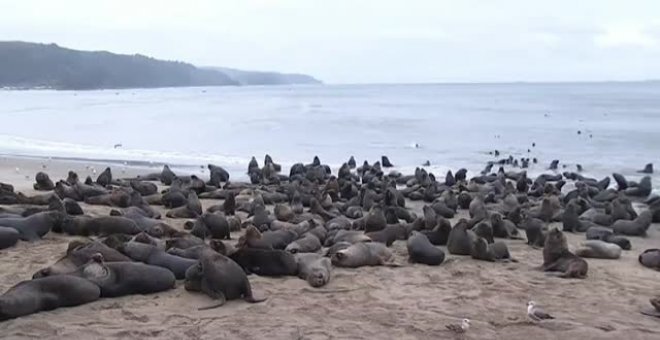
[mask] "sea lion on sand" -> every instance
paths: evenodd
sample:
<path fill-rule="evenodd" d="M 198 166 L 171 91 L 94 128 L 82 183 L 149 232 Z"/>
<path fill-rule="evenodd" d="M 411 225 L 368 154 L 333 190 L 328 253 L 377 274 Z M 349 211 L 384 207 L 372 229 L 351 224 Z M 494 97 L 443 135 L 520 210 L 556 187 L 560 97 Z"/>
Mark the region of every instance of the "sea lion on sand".
<path fill-rule="evenodd" d="M 333 235 L 329 235 L 325 242 L 324 246 L 331 246 L 336 243 L 341 242 L 348 242 L 352 244 L 362 242 L 370 242 L 373 240 L 363 233 L 359 231 L 349 230 L 339 230 Z"/>
<path fill-rule="evenodd" d="M 74 200 L 70 198 L 65 198 L 62 200 L 66 213 L 69 215 L 82 215 L 85 213 L 84 212 L 78 203 Z"/>
<path fill-rule="evenodd" d="M 644 198 L 649 196 L 652 192 L 652 188 L 651 177 L 645 175 L 640 181 L 638 186 L 636 187 L 627 188 L 624 192 L 626 195 L 634 197 L 640 197 Z"/>
<path fill-rule="evenodd" d="M 61 232 L 71 235 L 79 235 L 83 236 L 96 235 L 125 234 L 135 235 L 142 231 L 138 226 L 135 221 L 121 216 L 107 216 L 95 217 L 81 216 L 79 217 L 69 217 L 65 218 L 61 226 Z M 57 232 L 59 230 L 53 230 Z"/>
<path fill-rule="evenodd" d="M 34 190 L 41 191 L 48 191 L 52 190 L 56 187 L 55 186 L 53 182 L 46 173 L 42 172 L 38 172 L 35 176 L 35 182 L 36 182 L 33 186 Z"/>
<path fill-rule="evenodd" d="M 109 186 L 112 182 L 112 176 L 111 169 L 110 167 L 106 167 L 104 171 L 97 177 L 96 183 L 104 187 Z"/>
<path fill-rule="evenodd" d="M 433 266 L 441 264 L 445 258 L 445 254 L 441 249 L 434 246 L 425 235 L 417 231 L 413 231 L 407 242 L 407 248 L 409 256 L 409 261 L 415 263 L 420 263 Z"/>
<path fill-rule="evenodd" d="M 249 274 L 253 273 L 262 276 L 293 276 L 297 274 L 297 266 L 294 255 L 286 251 L 282 250 L 250 248 L 241 248 L 229 256 L 234 261 Z"/>
<path fill-rule="evenodd" d="M 272 245 L 268 242 L 262 239 L 262 235 L 256 227 L 250 224 L 246 229 L 244 235 L 239 238 L 237 245 L 238 248 L 248 247 L 249 248 L 269 249 L 273 249 Z"/>
<path fill-rule="evenodd" d="M 330 281 L 331 277 L 332 267 L 330 259 L 319 254 L 311 253 L 299 253 L 294 256 L 298 265 L 298 277 L 308 282 L 310 286 L 317 288 L 325 285 Z"/>
<path fill-rule="evenodd" d="M 547 235 L 544 246 L 543 253 L 543 261 L 542 269 L 547 272 L 559 272 L 558 277 L 565 278 L 586 278 L 588 270 L 588 265 L 586 261 L 572 253 L 568 249 L 567 240 L 564 234 L 558 228 L 553 228 Z"/>
<path fill-rule="evenodd" d="M 210 174 L 210 178 L 208 182 L 208 184 L 218 187 L 220 187 L 222 182 L 226 182 L 228 181 L 230 176 L 228 172 L 223 168 L 212 164 L 208 164 L 207 166 L 209 170 Z"/>
<path fill-rule="evenodd" d="M 79 268 L 72 275 L 80 276 L 98 285 L 101 289 L 101 297 L 115 297 L 134 294 L 148 294 L 168 290 L 174 288 L 175 284 L 175 278 L 173 273 L 167 269 L 142 263 L 128 262 L 117 262 L 105 263 L 102 254 L 95 254 L 89 262 Z"/>
<path fill-rule="evenodd" d="M 355 268 L 363 266 L 378 266 L 383 265 L 393 260 L 393 254 L 384 244 L 376 242 L 367 242 L 369 243 L 359 242 L 361 243 L 356 243 L 345 249 L 340 250 L 333 254 L 331 258 L 333 266 Z"/>
<path fill-rule="evenodd" d="M 474 259 L 492 262 L 499 261 L 497 260 L 511 259 L 510 252 L 509 254 L 508 248 L 504 242 L 497 242 L 489 244 L 485 238 L 481 237 L 477 237 L 472 244 L 472 250 L 471 257 Z"/>
<path fill-rule="evenodd" d="M 16 244 L 20 237 L 20 233 L 16 229 L 7 227 L 0 227 L 0 250 L 5 249 L 11 247 Z"/>
<path fill-rule="evenodd" d="M 142 196 L 148 196 L 153 195 L 158 193 L 158 188 L 156 184 L 150 182 L 144 181 L 130 181 L 130 186 Z"/>
<path fill-rule="evenodd" d="M 100 253 L 107 262 L 129 262 L 133 260 L 118 251 L 100 242 L 91 242 L 75 240 L 69 243 L 66 254 L 50 266 L 42 269 L 38 271 L 33 275 L 33 279 L 47 276 L 65 274 L 73 272 L 79 267 L 90 261 L 95 254 Z"/>
<path fill-rule="evenodd" d="M 544 231 L 544 226 L 543 221 L 532 217 L 526 216 L 521 225 L 525 230 L 526 235 L 527 239 L 527 244 L 533 247 L 543 247 L 545 243 L 546 234 Z"/>
<path fill-rule="evenodd" d="M 310 233 L 306 233 L 304 236 L 294 241 L 286 246 L 285 250 L 289 252 L 294 254 L 299 253 L 314 253 L 321 249 L 322 245 L 318 237 Z"/>
<path fill-rule="evenodd" d="M 186 249 L 195 246 L 205 244 L 203 240 L 197 237 L 191 235 L 189 236 L 180 237 L 166 240 L 166 245 L 165 249 L 174 248 Z"/>
<path fill-rule="evenodd" d="M 34 241 L 39 239 L 49 232 L 51 230 L 56 231 L 60 230 L 65 219 L 64 214 L 58 211 L 48 211 L 34 214 L 27 217 L 5 218 L 0 218 L 0 226 L 12 228 L 18 231 L 20 239 L 24 241 Z"/>
<path fill-rule="evenodd" d="M 170 218 L 194 218 L 202 214 L 202 207 L 197 195 L 193 190 L 188 195 L 187 205 L 183 206 L 172 209 L 167 212 L 166 216 Z"/>
<path fill-rule="evenodd" d="M 612 243 L 617 245 L 624 250 L 631 250 L 631 242 L 627 238 L 620 236 L 614 235 L 613 231 L 606 227 L 594 226 L 589 228 L 586 232 L 586 240 L 600 240 L 605 242 Z"/>
<path fill-rule="evenodd" d="M 365 233 L 366 232 L 378 231 L 384 229 L 387 223 L 384 213 L 381 207 L 377 205 L 374 205 L 366 217 L 365 229 Z"/>
<path fill-rule="evenodd" d="M 449 235 L 447 243 L 447 248 L 450 254 L 459 255 L 463 255 L 467 256 L 471 255 L 471 240 L 470 233 L 475 234 L 468 229 L 468 225 L 466 219 L 461 219 L 452 229 Z"/>
<path fill-rule="evenodd" d="M 576 232 L 583 232 L 584 228 L 583 224 L 579 218 L 579 216 L 577 213 L 575 205 L 573 203 L 569 203 L 566 207 L 563 214 L 562 219 L 563 226 L 561 231 Z"/>
<path fill-rule="evenodd" d="M 630 236 L 646 236 L 646 233 L 652 222 L 652 212 L 648 210 L 642 212 L 634 221 L 620 220 L 616 221 L 612 226 L 612 228 L 615 234 L 625 235 Z"/>
<path fill-rule="evenodd" d="M 98 300 L 101 295 L 100 288 L 94 283 L 79 277 L 67 275 L 59 275 L 57 276 L 47 277 L 25 281 L 19 283 L 8 290 L 0 298 L 0 321 L 2 321 L 43 311 L 52 310 L 61 307 L 68 307 L 80 305 Z"/>
<path fill-rule="evenodd" d="M 643 253 L 639 255 L 638 260 L 643 266 L 656 270 L 660 270 L 660 249 L 646 249 Z"/>
<path fill-rule="evenodd" d="M 239 265 L 225 256 L 208 251 L 202 253 L 200 260 L 195 266 L 190 267 L 186 273 L 185 288 L 188 291 L 197 291 L 202 292 L 218 302 L 214 305 L 200 308 L 205 309 L 215 308 L 221 306 L 228 300 L 243 298 L 246 302 L 255 303 L 265 301 L 266 299 L 254 298 L 250 283 L 246 275 Z"/>
<path fill-rule="evenodd" d="M 497 213 L 492 213 L 490 221 L 493 231 L 493 236 L 498 238 L 521 239 L 520 234 L 515 224 L 511 221 L 503 218 L 501 214 Z"/>
<path fill-rule="evenodd" d="M 579 248 L 575 250 L 575 255 L 585 258 L 615 259 L 620 258 L 622 249 L 618 245 L 598 240 L 588 240 L 590 241 L 583 242 Z"/>
<path fill-rule="evenodd" d="M 138 242 L 132 241 L 122 245 L 118 250 L 125 254 L 134 260 L 142 262 L 147 264 L 165 268 L 171 271 L 177 279 L 183 279 L 188 268 L 196 263 L 196 260 L 186 258 L 170 254 L 155 246 Z"/>

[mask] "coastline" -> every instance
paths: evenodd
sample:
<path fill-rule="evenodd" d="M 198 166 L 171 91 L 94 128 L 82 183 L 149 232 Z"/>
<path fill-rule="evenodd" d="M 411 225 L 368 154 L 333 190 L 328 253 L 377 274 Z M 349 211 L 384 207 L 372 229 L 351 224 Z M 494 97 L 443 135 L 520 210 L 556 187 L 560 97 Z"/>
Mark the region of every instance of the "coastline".
<path fill-rule="evenodd" d="M 637 309 L 647 306 L 648 298 L 657 292 L 657 273 L 638 264 L 637 255 L 645 249 L 656 247 L 660 236 L 658 225 L 653 224 L 647 238 L 633 237 L 633 250 L 624 252 L 620 261 L 589 259 L 589 276 L 584 280 L 566 280 L 548 277 L 535 269 L 542 261 L 541 251 L 531 248 L 521 240 L 505 240 L 516 263 L 489 263 L 447 254 L 447 261 L 437 268 L 408 263 L 405 241 L 396 241 L 392 248 L 400 268 L 366 267 L 355 269 L 333 268 L 333 278 L 324 290 L 355 289 L 340 293 L 311 293 L 306 282 L 295 277 L 270 278 L 250 275 L 254 292 L 269 299 L 261 304 L 250 304 L 237 300 L 213 310 L 197 311 L 198 307 L 209 304 L 207 296 L 187 292 L 179 280 L 175 289 L 157 294 L 107 298 L 81 306 L 40 313 L 0 323 L 5 338 L 59 338 L 63 337 L 100 338 L 212 339 L 223 338 L 324 339 L 339 338 L 362 339 L 387 338 L 405 339 L 452 338 L 444 326 L 468 316 L 473 322 L 468 339 L 504 338 L 509 340 L 570 338 L 593 339 L 646 339 L 657 333 L 657 320 L 640 316 Z M 116 178 L 160 171 L 160 168 L 133 166 L 118 168 L 113 164 L 83 160 L 11 158 L 5 156 L 0 163 L 0 178 L 25 194 L 35 194 L 31 186 L 36 172 L 46 170 L 54 181 L 65 178 L 68 170 L 77 171 L 81 178 L 98 174 L 107 165 L 111 165 Z M 29 279 L 34 272 L 53 263 L 63 255 L 69 241 L 76 238 L 51 233 L 41 240 L 29 243 L 21 241 L 14 247 L 0 251 L 0 290 L 4 292 L 19 281 Z M 531 297 L 559 319 L 551 323 L 531 324 L 526 321 L 525 304 Z M 82 205 L 87 214 L 97 216 L 107 215 L 111 207 Z M 573 249 L 584 239 L 584 235 L 568 234 L 568 242 Z M 407 201 L 407 205 L 420 215 L 423 203 Z M 163 219 L 172 226 L 182 230 L 184 220 Z M 218 200 L 201 200 L 205 209 Z M 232 233 L 232 240 L 237 240 L 241 233 Z M 450 221 L 466 216 L 466 210 Z"/>

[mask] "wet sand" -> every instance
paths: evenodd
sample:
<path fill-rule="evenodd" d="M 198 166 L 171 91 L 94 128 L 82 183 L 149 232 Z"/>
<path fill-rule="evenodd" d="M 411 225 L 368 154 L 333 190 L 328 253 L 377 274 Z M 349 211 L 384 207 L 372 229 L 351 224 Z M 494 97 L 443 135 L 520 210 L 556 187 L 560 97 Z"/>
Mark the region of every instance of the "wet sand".
<path fill-rule="evenodd" d="M 0 323 L 0 334 L 3 339 L 28 338 L 46 339 L 72 337 L 80 339 L 132 338 L 139 339 L 450 339 L 660 339 L 660 319 L 643 316 L 638 311 L 648 306 L 648 298 L 660 293 L 660 273 L 641 266 L 637 261 L 638 254 L 648 248 L 660 248 L 660 233 L 658 225 L 652 225 L 647 238 L 631 237 L 633 250 L 624 252 L 620 260 L 587 259 L 590 272 L 585 280 L 551 278 L 534 268 L 543 263 L 541 250 L 533 249 L 520 240 L 506 240 L 512 255 L 519 263 L 489 263 L 449 254 L 442 265 L 435 267 L 408 263 L 405 242 L 397 240 L 393 247 L 399 267 L 373 267 L 353 269 L 334 268 L 333 277 L 329 284 L 319 290 L 312 289 L 306 282 L 295 277 L 273 278 L 249 276 L 255 295 L 269 297 L 265 303 L 251 304 L 236 299 L 217 309 L 198 311 L 197 307 L 209 305 L 209 297 L 187 292 L 179 280 L 175 289 L 159 294 L 106 298 L 86 305 L 40 313 Z M 76 237 L 62 236 L 51 232 L 40 241 L 29 243 L 21 241 L 14 247 L 0 251 L 0 291 L 5 291 L 20 281 L 30 279 L 34 272 L 53 263 L 64 254 L 69 241 Z M 0 181 L 13 184 L 17 191 L 32 194 L 34 175 L 44 165 L 53 180 L 64 178 L 69 169 L 77 171 L 82 179 L 93 172 L 82 162 L 2 158 L 0 162 Z M 529 323 L 526 318 L 526 302 L 531 298 L 558 319 L 540 324 Z M 469 334 L 458 336 L 446 330 L 445 324 L 459 323 L 462 318 L 472 319 Z M 123 172 L 113 165 L 113 176 L 122 177 L 158 170 L 125 168 Z M 81 205 L 88 215 L 107 215 L 111 207 Z M 572 250 L 585 238 L 583 234 L 567 234 Z M 185 220 L 165 219 L 169 224 L 181 229 Z M 419 215 L 423 204 L 407 202 Z M 219 201 L 201 200 L 205 208 Z M 99 174 L 103 164 L 93 164 Z M 452 224 L 468 212 L 462 211 Z M 236 240 L 240 234 L 234 232 L 231 237 Z"/>

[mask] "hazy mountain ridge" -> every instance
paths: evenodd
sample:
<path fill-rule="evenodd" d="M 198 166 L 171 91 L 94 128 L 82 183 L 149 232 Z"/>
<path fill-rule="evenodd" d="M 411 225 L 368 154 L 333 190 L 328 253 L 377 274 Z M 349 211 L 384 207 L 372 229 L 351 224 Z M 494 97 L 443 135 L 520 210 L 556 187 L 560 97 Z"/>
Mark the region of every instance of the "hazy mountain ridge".
<path fill-rule="evenodd" d="M 322 82 L 309 75 L 292 73 L 283 73 L 264 71 L 248 71 L 222 67 L 204 67 L 207 69 L 219 71 L 225 74 L 237 82 L 241 85 L 275 85 L 298 84 L 321 84 Z"/>
<path fill-rule="evenodd" d="M 14 41 L 0 42 L 0 88 L 48 88 L 65 90 L 174 87 L 199 86 L 261 85 L 298 83 L 312 79 L 317 83 L 316 79 L 303 75 L 283 75 L 272 72 L 251 72 L 220 68 L 200 68 L 188 63 L 173 61 L 165 61 L 137 54 L 133 55 L 117 54 L 105 51 L 81 51 L 61 47 L 55 44 L 45 44 Z M 227 74 L 221 70 L 228 70 L 234 77 Z"/>

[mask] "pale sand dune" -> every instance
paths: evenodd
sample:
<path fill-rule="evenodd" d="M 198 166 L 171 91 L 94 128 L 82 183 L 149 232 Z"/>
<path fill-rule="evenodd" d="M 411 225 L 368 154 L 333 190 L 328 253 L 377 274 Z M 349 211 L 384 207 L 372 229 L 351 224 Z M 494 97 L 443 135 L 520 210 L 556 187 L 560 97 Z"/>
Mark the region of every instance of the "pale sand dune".
<path fill-rule="evenodd" d="M 447 254 L 447 261 L 438 267 L 408 264 L 404 242 L 398 241 L 392 246 L 402 267 L 374 267 L 351 270 L 335 268 L 333 280 L 320 291 L 348 288 L 352 290 L 339 293 L 313 292 L 306 282 L 294 277 L 279 278 L 249 277 L 256 295 L 269 297 L 265 303 L 251 304 L 238 300 L 213 310 L 197 311 L 198 307 L 211 304 L 206 296 L 186 292 L 180 280 L 176 289 L 158 294 L 107 299 L 81 306 L 40 313 L 0 323 L 0 337 L 4 339 L 25 338 L 63 338 L 92 339 L 108 338 L 209 339 L 559 339 L 660 339 L 660 320 L 640 315 L 639 308 L 648 306 L 648 298 L 659 293 L 660 273 L 643 267 L 637 261 L 638 254 L 645 249 L 660 246 L 659 226 L 653 225 L 646 239 L 632 237 L 633 250 L 625 252 L 620 260 L 587 260 L 590 266 L 588 278 L 584 280 L 568 280 L 549 277 L 534 268 L 542 263 L 541 251 L 529 247 L 522 241 L 507 241 L 512 255 L 520 263 L 489 263 Z M 70 238 L 50 233 L 43 240 L 32 243 L 19 242 L 17 246 L 0 252 L 0 291 L 4 291 L 62 256 Z M 13 184 L 18 191 L 30 193 L 34 174 L 41 169 L 42 160 L 4 159 L 0 161 L 0 181 Z M 46 170 L 53 180 L 64 178 L 68 169 L 78 171 L 83 178 L 90 173 L 83 163 L 51 161 Z M 538 325 L 526 322 L 526 301 L 533 299 L 558 319 Z M 467 335 L 458 336 L 446 331 L 445 325 L 458 322 L 463 318 L 471 318 L 472 326 Z M 82 205 L 87 214 L 107 214 L 110 208 Z M 567 235 L 573 248 L 585 238 L 583 234 Z M 172 225 L 182 228 L 184 220 L 167 220 Z M 148 171 L 128 168 L 125 176 Z M 121 172 L 114 167 L 114 176 L 121 177 Z M 421 204 L 411 204 L 419 213 Z M 205 207 L 218 201 L 204 201 Z M 103 169 L 96 164 L 97 173 Z"/>

